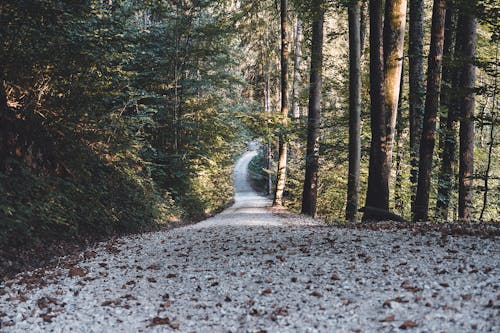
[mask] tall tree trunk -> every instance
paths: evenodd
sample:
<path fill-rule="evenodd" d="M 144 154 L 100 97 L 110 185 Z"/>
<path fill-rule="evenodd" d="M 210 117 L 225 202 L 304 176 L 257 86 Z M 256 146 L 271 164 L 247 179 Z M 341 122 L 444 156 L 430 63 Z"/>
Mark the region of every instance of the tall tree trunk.
<path fill-rule="evenodd" d="M 289 48 L 288 35 L 289 37 L 288 12 L 288 0 L 281 0 L 280 6 L 281 14 L 281 77 L 281 108 L 282 122 L 284 129 L 288 124 L 288 70 Z M 287 159 L 287 155 L 288 145 L 286 141 L 286 135 L 281 132 L 279 139 L 277 177 L 276 189 L 273 204 L 275 206 L 281 206 L 283 203 L 283 197 L 286 181 Z"/>
<path fill-rule="evenodd" d="M 462 25 L 464 30 L 464 42 L 463 46 L 464 64 L 461 74 L 460 87 L 464 93 L 461 102 L 461 106 L 462 114 L 460 120 L 460 129 L 459 133 L 460 139 L 460 145 L 459 154 L 460 158 L 459 167 L 459 198 L 458 202 L 459 208 L 459 219 L 468 222 L 472 221 L 473 207 L 473 192 L 474 156 L 474 122 L 475 92 L 474 94 L 475 81 L 476 33 L 476 19 L 469 13 L 464 12 Z"/>
<path fill-rule="evenodd" d="M 412 213 L 414 210 L 414 206 L 418 175 L 418 158 L 422 128 L 422 124 L 424 111 L 425 89 L 424 72 L 424 19 L 425 15 L 424 10 L 424 0 L 410 0 L 409 7 L 409 47 L 408 51 L 409 59 L 409 121 L 411 172 L 410 180 L 411 184 L 411 201 Z"/>
<path fill-rule="evenodd" d="M 299 101 L 300 93 L 300 86 L 301 80 L 300 69 L 302 61 L 302 24 L 297 17 L 295 21 L 294 34 L 294 65 L 293 86 L 293 90 L 292 115 L 294 119 L 299 119 L 301 114 L 300 109 Z"/>
<path fill-rule="evenodd" d="M 321 102 L 322 76 L 323 48 L 323 31 L 324 17 L 323 0 L 313 0 L 313 15 L 312 30 L 311 63 L 310 85 L 309 98 L 308 122 L 307 139 L 306 166 L 302 200 L 302 213 L 315 217 L 316 213 L 318 169 L 319 167 L 319 146 L 320 124 Z"/>
<path fill-rule="evenodd" d="M 483 204 L 480 215 L 480 219 L 482 222 L 484 215 L 485 211 L 487 207 L 488 200 L 489 184 L 489 175 L 491 170 L 493 150 L 495 143 L 495 124 L 497 120 L 497 106 L 496 101 L 497 89 L 498 67 L 498 41 L 496 42 L 495 63 L 495 72 L 493 76 L 494 83 L 493 84 L 491 117 L 491 121 L 489 135 L 489 142 L 487 164 L 484 177 L 484 183 Z"/>
<path fill-rule="evenodd" d="M 385 6 L 384 33 L 383 41 L 384 55 L 384 79 L 385 91 L 384 100 L 386 115 L 386 134 L 387 138 L 386 147 L 386 155 L 388 168 L 391 169 L 392 161 L 392 155 L 394 136 L 397 119 L 398 104 L 402 69 L 406 20 L 407 0 L 386 0 Z"/>
<path fill-rule="evenodd" d="M 360 4 L 358 0 L 353 0 L 348 7 L 349 33 L 349 129 L 349 161 L 348 182 L 346 212 L 346 219 L 351 222 L 356 222 L 359 202 L 360 170 L 361 145 L 360 132 L 361 94 L 361 73 L 360 64 L 361 48 L 360 17 Z"/>
<path fill-rule="evenodd" d="M 446 4 L 446 0 L 434 0 L 432 19 L 431 40 L 430 51 L 428 61 L 427 88 L 421 144 L 420 145 L 418 180 L 414 211 L 414 219 L 418 221 L 424 220 L 428 220 L 428 215 L 430 188 L 432 165 L 435 142 L 436 122 L 437 114 L 439 107 L 439 99 L 441 80 L 441 73 L 443 52 Z"/>
<path fill-rule="evenodd" d="M 271 113 L 271 94 L 270 71 L 270 66 L 268 62 L 266 62 L 264 76 L 265 80 L 264 103 L 264 109 L 267 115 Z M 266 155 L 268 175 L 267 178 L 267 187 L 268 195 L 272 195 L 272 187 L 273 183 L 272 174 L 270 171 L 272 168 L 272 140 L 268 140 L 266 147 Z"/>
<path fill-rule="evenodd" d="M 361 0 L 360 9 L 360 56 L 362 57 L 364 53 L 366 36 L 368 23 L 368 0 Z"/>
<path fill-rule="evenodd" d="M 396 146 L 396 171 L 394 191 L 394 195 L 395 209 L 399 214 L 404 215 L 404 210 L 403 187 L 402 167 L 401 166 L 403 158 L 404 151 L 403 146 L 402 134 L 404 130 L 405 126 L 402 121 L 403 105 L 402 106 L 403 100 L 404 76 L 404 61 L 402 67 L 400 85 L 398 106 L 397 111 L 398 115 L 397 116 L 399 120 L 397 123 L 396 128 L 395 144 Z"/>
<path fill-rule="evenodd" d="M 457 16 L 457 12 L 455 8 L 448 4 L 446 15 L 444 49 L 443 56 L 442 85 L 440 99 L 441 110 L 440 125 L 440 136 L 441 164 L 438 181 L 438 191 L 435 215 L 436 219 L 446 221 L 448 218 L 449 207 L 453 185 L 456 161 L 456 120 L 457 122 L 456 103 L 452 102 L 453 96 L 457 88 L 457 69 L 454 63 L 454 50 L 456 46 Z"/>
<path fill-rule="evenodd" d="M 383 47 L 383 34 L 382 15 L 383 11 L 382 0 L 370 0 L 369 4 L 370 22 L 370 92 L 371 108 L 370 112 L 371 120 L 371 142 L 369 168 L 368 185 L 366 201 L 366 206 L 374 207 L 379 209 L 388 210 L 389 206 L 389 170 L 386 157 L 386 116 L 384 104 L 384 70 Z M 362 220 L 374 220 L 379 219 L 375 216 L 366 211 Z"/>

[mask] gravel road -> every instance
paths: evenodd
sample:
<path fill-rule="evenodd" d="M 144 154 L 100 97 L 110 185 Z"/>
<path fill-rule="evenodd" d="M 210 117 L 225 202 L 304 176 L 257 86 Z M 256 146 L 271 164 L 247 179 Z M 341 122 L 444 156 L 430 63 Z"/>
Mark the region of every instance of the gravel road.
<path fill-rule="evenodd" d="M 412 332 L 500 332 L 499 247 L 498 239 L 466 236 L 443 236 L 437 233 L 416 234 L 408 230 L 392 231 L 357 230 L 324 226 L 318 221 L 297 216 L 273 213 L 269 208 L 270 202 L 252 191 L 246 180 L 248 163 L 255 153 L 247 152 L 235 167 L 235 204 L 222 213 L 195 225 L 162 232 L 149 233 L 107 242 L 85 252 L 78 258 L 61 258 L 59 266 L 22 274 L 0 286 L 0 332 L 7 332 L 275 332 L 397 332 L 405 330 Z"/>

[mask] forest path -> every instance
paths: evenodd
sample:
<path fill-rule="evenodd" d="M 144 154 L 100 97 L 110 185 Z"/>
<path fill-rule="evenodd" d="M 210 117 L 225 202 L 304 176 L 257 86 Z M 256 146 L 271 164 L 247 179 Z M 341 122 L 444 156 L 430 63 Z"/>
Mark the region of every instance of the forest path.
<path fill-rule="evenodd" d="M 443 237 L 438 233 L 417 234 L 408 230 L 388 231 L 357 230 L 318 226 L 316 221 L 298 216 L 273 214 L 269 209 L 270 201 L 254 193 L 246 181 L 246 166 L 255 153 L 249 152 L 244 155 L 235 168 L 236 198 L 234 205 L 219 215 L 195 225 L 162 232 L 148 233 L 103 243 L 72 260 L 62 260 L 59 266 L 20 275 L 0 286 L 0 332 L 163 332 L 168 331 L 199 332 L 394 332 L 405 329 L 415 332 L 500 332 L 499 245 L 496 239 L 484 239 L 477 237 Z"/>

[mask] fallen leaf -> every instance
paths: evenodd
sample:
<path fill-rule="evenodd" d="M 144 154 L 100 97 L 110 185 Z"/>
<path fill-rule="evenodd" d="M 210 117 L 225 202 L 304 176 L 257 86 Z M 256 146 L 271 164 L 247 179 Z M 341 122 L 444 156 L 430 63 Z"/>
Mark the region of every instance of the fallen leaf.
<path fill-rule="evenodd" d="M 418 326 L 416 323 L 410 320 L 405 320 L 403 324 L 398 327 L 401 329 L 403 329 L 414 328 Z"/>
<path fill-rule="evenodd" d="M 379 321 L 381 322 L 391 322 L 395 321 L 395 315 L 390 315 L 386 317 L 383 319 Z"/>
<path fill-rule="evenodd" d="M 150 324 L 149 326 L 166 325 L 170 324 L 170 321 L 168 317 L 160 318 L 162 317 L 156 317 L 152 319 Z"/>
<path fill-rule="evenodd" d="M 268 288 L 264 290 L 263 290 L 261 294 L 264 295 L 268 295 L 272 293 L 272 290 Z"/>
<path fill-rule="evenodd" d="M 70 277 L 74 277 L 77 276 L 81 277 L 85 276 L 88 272 L 86 269 L 82 268 L 72 267 L 71 269 L 70 267 L 68 274 Z"/>

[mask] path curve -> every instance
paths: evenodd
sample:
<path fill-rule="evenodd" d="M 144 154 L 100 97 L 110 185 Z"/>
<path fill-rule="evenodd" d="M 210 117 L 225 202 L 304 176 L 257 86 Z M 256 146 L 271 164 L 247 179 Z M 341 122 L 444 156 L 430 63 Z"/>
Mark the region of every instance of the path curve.
<path fill-rule="evenodd" d="M 0 332 L 210 332 L 398 332 L 404 329 L 413 332 L 500 332 L 499 240 L 474 237 L 444 237 L 438 233 L 418 234 L 407 230 L 391 231 L 357 230 L 318 226 L 316 221 L 296 216 L 279 217 L 268 210 L 269 201 L 253 192 L 246 181 L 246 165 L 255 153 L 244 154 L 235 169 L 236 200 L 233 206 L 217 216 L 192 226 L 162 232 L 148 233 L 101 244 L 73 259 L 61 259 L 58 267 L 22 274 L 0 286 Z"/>
<path fill-rule="evenodd" d="M 233 205 L 216 216 L 186 228 L 191 229 L 196 229 L 219 226 L 285 226 L 285 220 L 278 218 L 272 214 L 269 208 L 272 204 L 272 201 L 265 197 L 258 194 L 251 186 L 249 182 L 248 171 L 248 166 L 251 160 L 257 155 L 257 151 L 248 151 L 242 155 L 235 165 L 233 174 L 235 195 Z"/>

